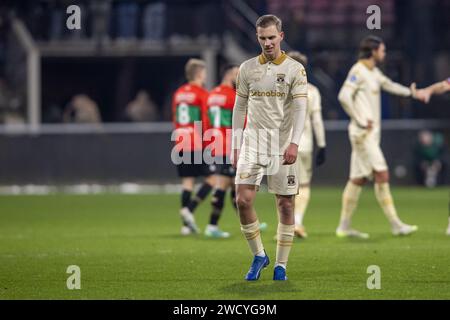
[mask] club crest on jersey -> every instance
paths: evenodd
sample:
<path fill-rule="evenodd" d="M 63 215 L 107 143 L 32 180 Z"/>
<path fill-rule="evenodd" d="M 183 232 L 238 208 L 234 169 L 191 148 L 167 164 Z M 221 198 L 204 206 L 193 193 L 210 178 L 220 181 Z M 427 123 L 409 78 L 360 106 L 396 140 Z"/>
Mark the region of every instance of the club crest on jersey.
<path fill-rule="evenodd" d="M 290 186 L 295 186 L 295 176 L 293 175 L 288 175 L 287 178 L 287 185 Z"/>
<path fill-rule="evenodd" d="M 276 77 L 277 75 L 277 80 L 276 78 L 277 83 L 284 83 L 285 79 L 285 74 L 277 74 Z"/>

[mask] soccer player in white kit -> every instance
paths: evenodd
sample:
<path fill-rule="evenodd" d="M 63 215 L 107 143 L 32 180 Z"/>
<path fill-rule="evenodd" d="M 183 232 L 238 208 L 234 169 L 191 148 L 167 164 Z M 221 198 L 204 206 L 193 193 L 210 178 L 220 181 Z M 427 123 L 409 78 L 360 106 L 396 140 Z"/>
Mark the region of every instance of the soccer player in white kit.
<path fill-rule="evenodd" d="M 415 90 L 415 83 L 409 88 L 392 81 L 381 72 L 376 66 L 385 59 L 385 46 L 381 38 L 369 36 L 362 40 L 359 49 L 359 60 L 351 69 L 339 93 L 338 98 L 341 104 L 351 119 L 349 126 L 349 136 L 352 148 L 350 171 L 350 177 L 344 190 L 342 198 L 342 206 L 340 222 L 335 234 L 339 237 L 351 237 L 368 238 L 369 235 L 351 228 L 351 218 L 357 206 L 362 187 L 368 179 L 373 177 L 375 181 L 374 187 L 376 197 L 390 223 L 393 235 L 406 235 L 415 232 L 419 227 L 403 223 L 398 216 L 390 191 L 389 180 L 389 171 L 382 151 L 380 147 L 381 129 L 381 106 L 380 91 L 384 90 L 390 93 L 406 97 L 411 96 L 424 102 L 424 90 Z"/>
<path fill-rule="evenodd" d="M 310 200 L 310 184 L 312 176 L 314 140 L 313 133 L 315 138 L 318 149 L 315 159 L 315 166 L 321 166 L 326 161 L 326 144 L 325 133 L 321 109 L 321 98 L 320 93 L 317 87 L 308 82 L 308 99 L 307 114 L 304 131 L 300 140 L 299 151 L 297 162 L 297 167 L 299 178 L 299 193 L 295 198 L 295 235 L 300 238 L 307 238 L 307 233 L 303 223 L 303 219 Z M 287 55 L 299 62 L 306 68 L 308 60 L 306 56 L 297 51 L 292 51 L 287 53 Z"/>
<path fill-rule="evenodd" d="M 294 235 L 294 198 L 298 193 L 298 181 L 296 163 L 299 144 L 305 121 L 307 104 L 307 80 L 305 67 L 282 52 L 280 44 L 284 37 L 281 20 L 273 15 L 266 15 L 259 18 L 256 23 L 256 35 L 262 50 L 261 54 L 241 64 L 237 81 L 237 92 L 232 121 L 232 147 L 231 162 L 237 169 L 235 182 L 237 195 L 237 203 L 242 231 L 254 256 L 252 264 L 245 278 L 250 281 L 259 279 L 261 271 L 270 263 L 261 240 L 258 218 L 253 205 L 257 190 L 264 175 L 267 175 L 268 187 L 269 192 L 275 194 L 279 215 L 277 248 L 273 280 L 286 280 L 286 267 Z"/>

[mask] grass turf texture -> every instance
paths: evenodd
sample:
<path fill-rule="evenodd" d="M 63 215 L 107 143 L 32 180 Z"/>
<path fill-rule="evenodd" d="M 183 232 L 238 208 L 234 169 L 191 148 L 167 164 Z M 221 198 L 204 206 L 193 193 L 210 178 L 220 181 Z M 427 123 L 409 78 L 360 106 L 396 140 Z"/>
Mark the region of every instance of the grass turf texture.
<path fill-rule="evenodd" d="M 276 283 L 272 279 L 276 242 L 272 239 L 277 227 L 273 196 L 266 193 L 258 193 L 256 207 L 261 221 L 269 222 L 269 229 L 262 234 L 264 243 L 271 260 L 269 268 L 264 270 L 259 281 L 250 283 L 243 280 L 252 258 L 246 242 L 239 229 L 239 223 L 227 195 L 226 208 L 220 222 L 221 228 L 232 233 L 231 239 L 207 239 L 203 235 L 184 237 L 180 235 L 179 195 L 86 195 L 0 196 L 0 299 L 419 299 L 450 299 L 450 237 L 443 235 L 448 221 L 448 189 L 431 190 L 393 187 L 394 198 L 401 218 L 406 222 L 419 225 L 419 231 L 411 236 L 398 238 L 391 235 L 389 225 L 375 199 L 372 188 L 365 187 L 352 225 L 371 234 L 370 240 L 338 239 L 333 235 L 339 218 L 341 188 L 313 188 L 311 204 L 304 220 L 310 237 L 306 241 L 296 240 L 291 252 L 288 268 L 288 282 Z M 68 265 L 78 265 L 81 269 L 81 290 L 67 290 L 66 284 Z M 381 269 L 381 290 L 369 290 L 366 286 L 368 265 L 378 265 Z M 196 212 L 197 221 L 203 230 L 208 221 L 210 207 L 208 199 Z"/>

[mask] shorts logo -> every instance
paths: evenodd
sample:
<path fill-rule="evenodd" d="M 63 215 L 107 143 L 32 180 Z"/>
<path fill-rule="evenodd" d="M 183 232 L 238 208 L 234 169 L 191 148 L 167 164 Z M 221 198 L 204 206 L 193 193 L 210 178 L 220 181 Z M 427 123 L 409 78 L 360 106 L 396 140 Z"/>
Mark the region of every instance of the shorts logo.
<path fill-rule="evenodd" d="M 285 74 L 277 74 L 276 77 L 277 75 L 277 80 L 276 78 L 277 83 L 284 83 L 285 79 Z"/>
<path fill-rule="evenodd" d="M 240 179 L 246 179 L 250 177 L 251 176 L 250 173 L 242 173 L 239 175 Z"/>
<path fill-rule="evenodd" d="M 295 177 L 294 175 L 290 175 L 288 176 L 287 177 L 287 185 L 290 186 L 295 186 Z"/>

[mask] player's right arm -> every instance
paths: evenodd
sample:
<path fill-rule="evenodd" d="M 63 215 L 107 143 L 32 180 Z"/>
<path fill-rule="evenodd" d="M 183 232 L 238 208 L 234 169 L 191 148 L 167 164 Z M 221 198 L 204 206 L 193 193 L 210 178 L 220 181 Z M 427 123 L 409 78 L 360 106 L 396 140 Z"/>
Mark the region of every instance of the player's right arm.
<path fill-rule="evenodd" d="M 241 147 L 242 141 L 243 131 L 247 112 L 249 91 L 247 78 L 246 77 L 244 65 L 242 64 L 240 67 L 236 83 L 236 97 L 233 110 L 232 121 L 232 133 L 231 162 L 232 166 L 236 168 L 239 155 L 239 151 Z"/>
<path fill-rule="evenodd" d="M 355 122 L 358 127 L 363 128 L 370 128 L 371 124 L 370 120 L 364 118 L 356 108 L 354 98 L 358 90 L 360 90 L 362 81 L 361 77 L 354 71 L 351 70 L 340 91 L 338 95 L 338 99 L 342 106 L 345 111 L 351 119 Z"/>

